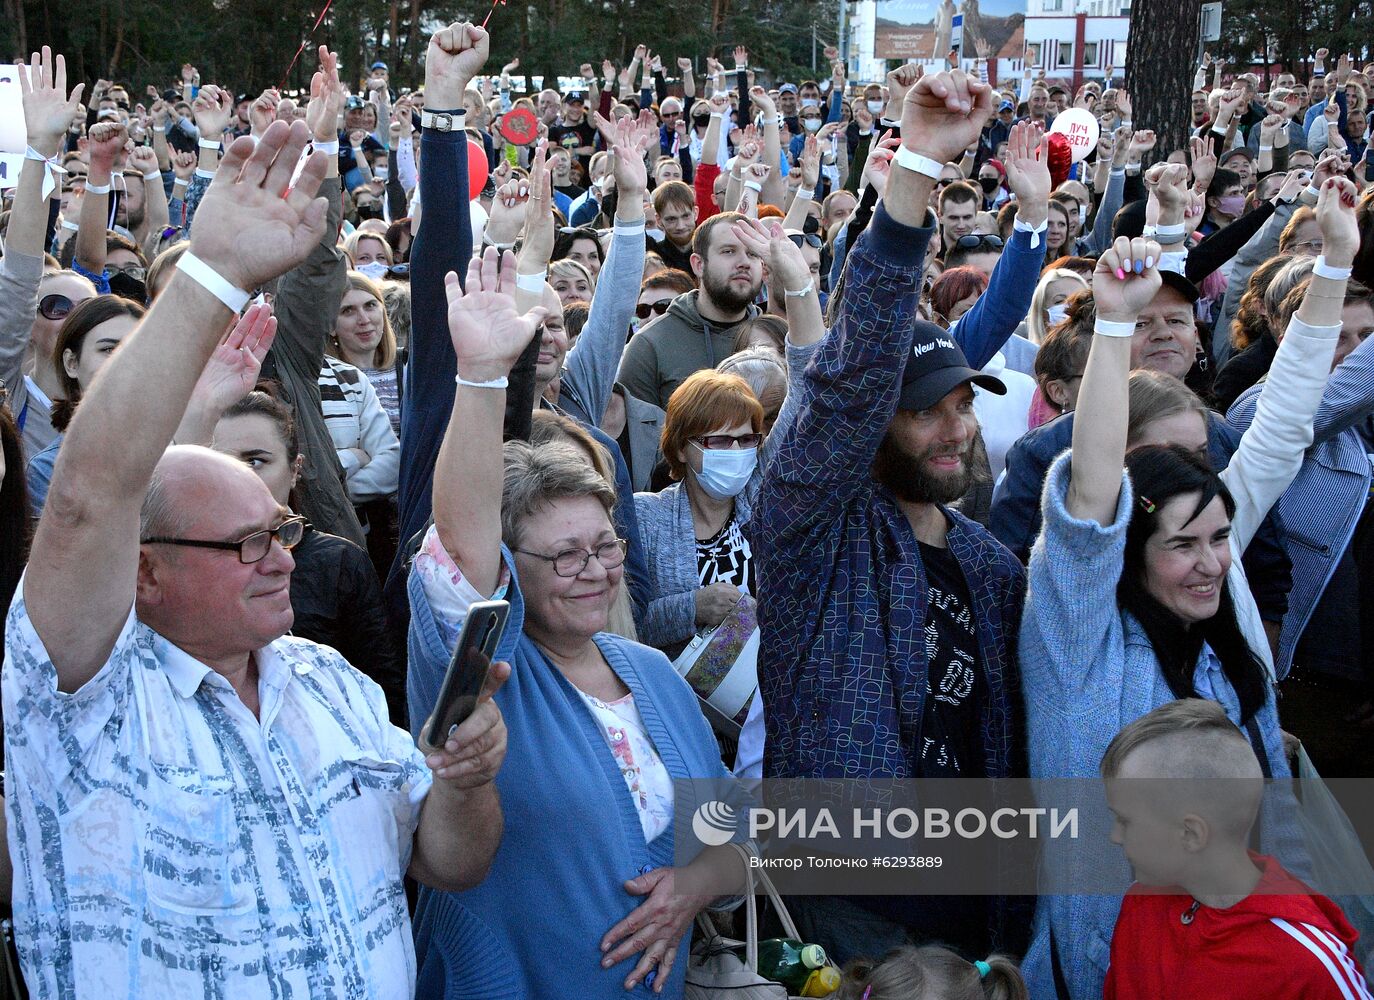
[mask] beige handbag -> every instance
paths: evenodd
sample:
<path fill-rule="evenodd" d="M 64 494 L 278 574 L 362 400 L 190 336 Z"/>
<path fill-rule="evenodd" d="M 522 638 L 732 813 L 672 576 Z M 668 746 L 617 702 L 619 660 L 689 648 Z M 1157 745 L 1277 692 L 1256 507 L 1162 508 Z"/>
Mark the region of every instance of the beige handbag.
<path fill-rule="evenodd" d="M 695 936 L 685 983 L 684 997 L 688 1000 L 790 1000 L 785 987 L 758 975 L 758 912 L 756 884 L 762 887 L 774 907 L 786 936 L 798 939 L 799 934 L 782 898 L 765 873 L 748 865 L 750 852 L 736 843 L 732 846 L 745 856 L 747 882 L 744 903 L 746 915 L 744 941 L 726 938 L 718 932 L 704 913 L 696 917 L 699 934 Z M 743 961 L 737 953 L 741 948 L 744 953 Z"/>

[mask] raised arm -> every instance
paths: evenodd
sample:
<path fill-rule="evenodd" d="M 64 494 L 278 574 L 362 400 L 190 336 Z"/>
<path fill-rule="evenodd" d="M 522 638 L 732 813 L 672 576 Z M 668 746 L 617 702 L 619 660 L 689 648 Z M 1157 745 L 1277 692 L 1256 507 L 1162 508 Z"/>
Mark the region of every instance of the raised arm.
<path fill-rule="evenodd" d="M 78 266 L 97 276 L 103 272 L 106 256 L 106 234 L 109 223 L 109 208 L 116 160 L 121 158 L 128 138 L 125 127 L 117 122 L 100 122 L 90 128 L 88 135 L 89 163 L 85 193 L 82 197 L 74 259 Z"/>
<path fill-rule="evenodd" d="M 1012 236 L 991 273 L 988 287 L 971 308 L 956 323 L 951 331 L 964 352 L 971 367 L 979 370 L 992 359 L 1026 317 L 1043 262 L 1051 179 L 1048 166 L 1048 146 L 1038 125 L 1021 121 L 1012 127 L 1009 139 L 1006 167 L 1009 184 L 1019 206 Z"/>
<path fill-rule="evenodd" d="M 809 213 L 809 206 L 815 199 L 817 186 L 820 176 L 820 150 L 815 136 L 807 136 L 804 142 L 799 164 L 802 180 L 784 219 L 783 228 L 801 232 Z M 782 308 L 775 309 L 773 300 L 770 294 L 770 311 L 782 315 Z"/>
<path fill-rule="evenodd" d="M 163 231 L 169 223 L 168 202 L 156 153 L 151 146 L 138 146 L 129 152 L 127 163 L 128 170 L 136 173 L 139 179 L 133 180 L 133 173 L 126 173 L 126 183 L 141 183 L 143 188 L 147 233 L 143 247 L 150 260 L 156 256 Z"/>
<path fill-rule="evenodd" d="M 785 189 L 781 171 L 779 167 L 781 155 L 779 121 L 775 104 L 764 88 L 756 86 L 749 90 L 750 101 L 756 105 L 763 118 L 763 162 L 770 166 L 769 178 L 764 182 L 760 197 L 761 203 L 781 205 L 784 199 Z"/>
<path fill-rule="evenodd" d="M 1162 283 L 1158 273 L 1159 244 L 1140 237 L 1133 241 L 1122 236 L 1099 259 L 1093 278 L 1096 326 L 1075 412 L 1070 483 L 1065 506 L 1072 517 L 1108 526 L 1115 523 L 1127 440 L 1127 407 L 1131 341 L 1139 312 L 1149 304 Z M 1170 169 L 1185 170 L 1180 164 Z"/>
<path fill-rule="evenodd" d="M 434 520 L 441 542 L 465 576 L 481 594 L 492 594 L 498 585 L 501 559 L 502 434 L 506 394 L 504 384 L 513 365 L 534 335 L 546 312 L 541 306 L 519 314 L 515 298 L 516 262 L 513 254 L 488 248 L 482 257 L 470 260 L 465 287 L 451 271 L 444 279 L 448 305 L 447 322 L 459 374 L 450 418 L 434 473 Z"/>
<path fill-rule="evenodd" d="M 75 692 L 98 671 L 112 648 L 134 599 L 139 553 L 139 514 L 153 470 L 175 431 L 197 378 L 235 311 L 218 296 L 235 302 L 299 261 L 319 239 L 325 226 L 325 204 L 313 197 L 325 170 L 324 157 L 312 154 L 293 189 L 287 187 L 308 136 L 305 126 L 274 125 L 255 150 L 251 139 L 241 137 L 231 147 L 201 209 L 206 220 L 171 280 L 135 332 L 127 338 L 87 393 L 65 437 L 31 553 L 24 595 L 32 621 L 55 666 L 60 690 Z M 223 288 L 213 293 L 191 276 L 188 260 L 210 270 Z"/>
<path fill-rule="evenodd" d="M 618 194 L 612 244 L 599 275 L 586 324 L 566 358 L 562 380 L 564 390 L 574 396 L 593 425 L 599 425 L 610 398 L 639 291 L 645 254 L 643 196 L 648 182 L 643 153 L 657 146 L 657 129 L 651 112 L 641 112 L 638 122 L 623 118 L 613 126 L 598 115 L 595 120 L 607 147 L 612 151 L 614 176 Z"/>
<path fill-rule="evenodd" d="M 923 170 L 894 165 L 883 200 L 870 227 L 850 253 L 833 330 L 822 343 L 806 373 L 795 424 L 785 429 L 766 473 L 761 507 L 779 520 L 779 534 L 799 536 L 821 519 L 833 519 L 836 504 L 843 504 L 868 482 L 870 465 L 896 408 L 902 367 L 913 342 L 917 304 L 925 249 L 931 236 L 927 205 L 940 166 L 977 138 L 991 107 L 991 89 L 957 71 L 910 81 L 902 106 L 904 158 Z M 914 79 L 914 66 L 901 71 Z"/>
<path fill-rule="evenodd" d="M 454 271 L 465 274 L 472 252 L 470 203 L 467 197 L 467 136 L 460 128 L 444 133 L 428 127 L 422 130 L 421 221 L 412 246 L 412 329 L 402 423 L 401 464 L 398 497 L 401 539 L 407 540 L 427 523 L 431 508 L 431 485 L 436 459 L 453 401 L 454 359 L 447 332 L 444 274 Z M 442 110 L 460 108 L 468 82 L 481 71 L 490 47 L 486 32 L 469 24 L 454 24 L 438 31 L 430 40 L 425 63 L 425 97 L 428 108 Z"/>
<path fill-rule="evenodd" d="M 18 418 L 28 397 L 22 372 L 37 307 L 37 294 L 43 268 L 44 238 L 48 218 L 50 195 L 60 193 L 60 176 L 46 163 L 27 157 L 23 162 L 10 215 L 4 254 L 0 259 L 0 376 L 9 390 L 9 405 Z M 46 159 L 58 156 L 63 136 L 76 111 L 84 84 L 77 84 L 68 96 L 64 58 L 45 47 L 41 54 L 35 52 L 27 69 L 21 65 L 18 74 L 29 146 Z"/>
<path fill-rule="evenodd" d="M 1222 476 L 1237 502 L 1231 526 L 1236 546 L 1243 551 L 1273 504 L 1297 475 L 1314 436 L 1313 418 L 1321 402 L 1341 328 L 1347 278 L 1324 276 L 1314 270 L 1299 308 L 1283 336 L 1257 402 L 1255 416 Z M 1322 262 L 1337 273 L 1348 272 L 1360 242 L 1355 213 L 1357 190 L 1346 178 L 1328 178 L 1323 184 L 1315 211 L 1323 240 Z"/>

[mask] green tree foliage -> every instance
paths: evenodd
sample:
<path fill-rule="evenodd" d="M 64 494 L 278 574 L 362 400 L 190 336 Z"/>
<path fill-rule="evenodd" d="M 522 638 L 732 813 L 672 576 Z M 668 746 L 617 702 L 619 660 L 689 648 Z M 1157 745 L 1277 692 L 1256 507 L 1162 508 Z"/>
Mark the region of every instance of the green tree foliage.
<path fill-rule="evenodd" d="M 1374 3 L 1369 0 L 1291 0 L 1279 10 L 1268 0 L 1224 0 L 1221 37 L 1214 49 L 1237 71 L 1254 66 L 1276 66 L 1302 74 L 1308 70 L 1312 56 L 1319 47 L 1328 47 L 1333 55 L 1326 68 L 1333 68 L 1336 54 L 1345 51 L 1353 52 L 1359 66 L 1372 54 L 1367 29 L 1374 14 Z"/>
<path fill-rule="evenodd" d="M 47 43 L 65 55 L 78 80 L 104 78 L 127 83 L 140 95 L 146 85 L 171 86 L 184 62 L 195 64 L 205 82 L 217 81 L 250 93 L 281 83 L 288 65 L 322 9 L 322 0 L 85 0 L 78 17 L 64 0 L 0 0 L 0 49 L 7 60 Z M 522 74 L 575 76 L 581 63 L 592 62 L 599 76 L 602 58 L 623 67 L 641 42 L 663 57 L 670 77 L 677 77 L 676 58 L 693 57 L 699 73 L 707 55 L 715 55 L 733 70 L 732 48 L 744 44 L 763 79 L 802 79 L 811 75 L 813 24 L 821 46 L 834 40 L 838 0 L 706 0 L 675 4 L 652 0 L 499 0 L 489 23 L 493 36 L 492 73 L 510 59 L 520 58 Z M 434 3 L 423 0 L 335 0 L 310 44 L 326 43 L 339 51 L 346 77 L 357 83 L 375 59 L 388 62 L 395 86 L 415 86 L 423 79 L 422 56 L 431 30 L 461 16 L 480 22 L 489 12 L 489 0 Z M 286 82 L 288 90 L 307 86 L 315 61 L 309 47 Z M 816 72 L 827 73 L 823 56 Z"/>

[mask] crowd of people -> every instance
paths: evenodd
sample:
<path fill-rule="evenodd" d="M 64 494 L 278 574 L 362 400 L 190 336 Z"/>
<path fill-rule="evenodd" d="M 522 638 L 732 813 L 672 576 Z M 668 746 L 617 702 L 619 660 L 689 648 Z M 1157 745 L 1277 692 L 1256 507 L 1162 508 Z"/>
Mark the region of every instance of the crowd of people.
<path fill-rule="evenodd" d="M 422 90 L 396 89 L 381 62 L 350 88 L 324 45 L 307 94 L 238 94 L 187 64 L 171 87 L 75 82 L 47 48 L 20 67 L 27 154 L 0 221 L 0 597 L 4 597 L 4 812 L 14 949 L 31 997 L 683 997 L 703 925 L 737 930 L 749 851 L 697 842 L 676 822 L 683 778 L 1102 778 L 1112 813 L 1118 895 L 792 896 L 800 933 L 843 969 L 843 1000 L 1148 997 L 1366 997 L 1367 909 L 1310 888 L 1317 849 L 1289 809 L 1260 808 L 1265 780 L 1374 774 L 1374 228 L 1374 190 L 1364 176 L 1373 70 L 1321 49 L 1299 75 L 1198 66 L 1186 145 L 1166 150 L 1116 80 L 987 82 L 987 65 L 898 66 L 878 81 L 777 79 L 737 47 L 724 62 L 636 50 L 628 66 L 582 64 L 572 86 L 524 94 L 488 64 L 488 32 L 456 22 L 429 39 Z M 425 731 L 470 608 L 505 601 L 510 615 L 475 711 L 447 735 Z M 1077 160 L 1052 123 L 1071 107 L 1097 118 L 1098 145 Z M 700 875 L 739 891 L 710 899 L 678 889 Z"/>

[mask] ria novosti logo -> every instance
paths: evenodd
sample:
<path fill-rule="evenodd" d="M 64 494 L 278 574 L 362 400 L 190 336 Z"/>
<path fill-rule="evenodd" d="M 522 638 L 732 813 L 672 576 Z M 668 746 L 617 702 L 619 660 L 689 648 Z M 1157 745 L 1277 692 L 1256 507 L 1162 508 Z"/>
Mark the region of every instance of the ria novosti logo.
<path fill-rule="evenodd" d="M 700 805 L 694 814 L 692 824 L 694 834 L 705 846 L 712 847 L 725 845 L 733 839 L 737 831 L 738 818 L 736 809 L 723 801 L 713 800 Z"/>

